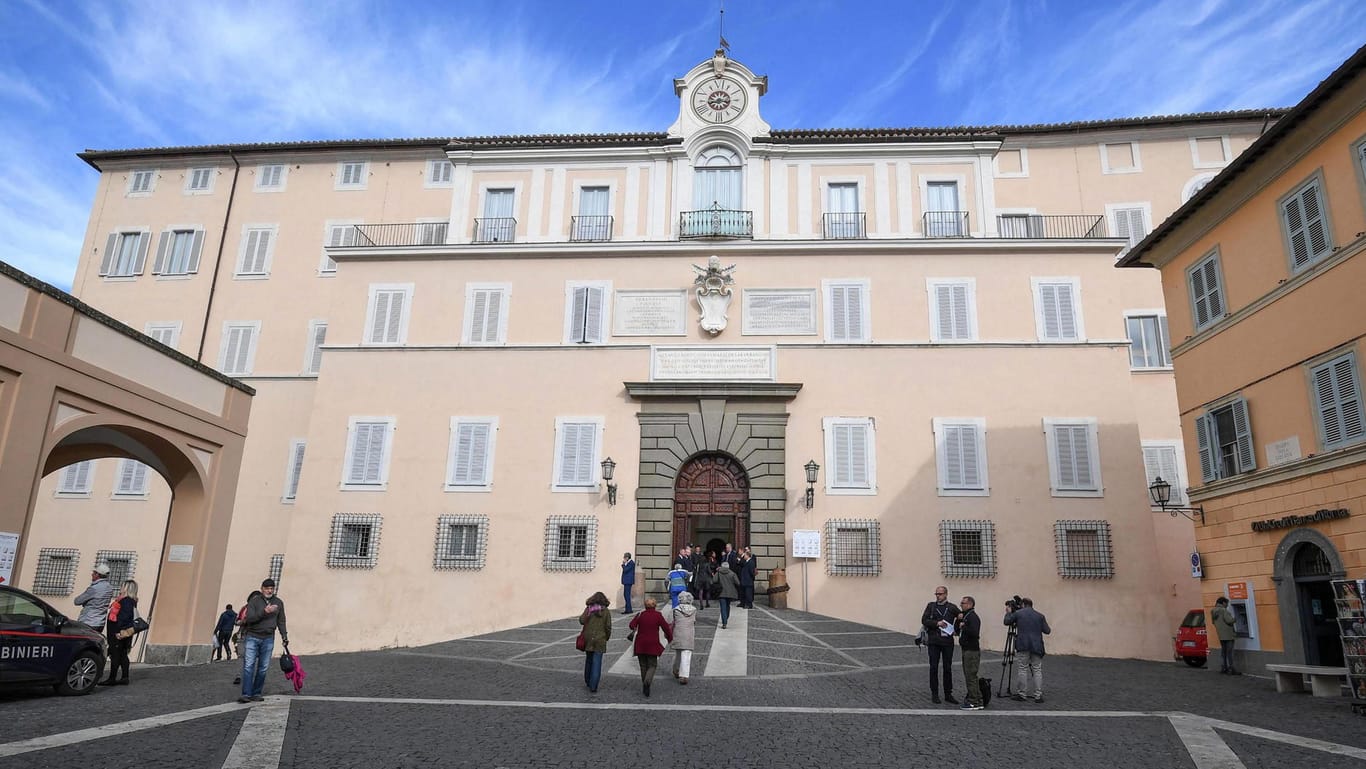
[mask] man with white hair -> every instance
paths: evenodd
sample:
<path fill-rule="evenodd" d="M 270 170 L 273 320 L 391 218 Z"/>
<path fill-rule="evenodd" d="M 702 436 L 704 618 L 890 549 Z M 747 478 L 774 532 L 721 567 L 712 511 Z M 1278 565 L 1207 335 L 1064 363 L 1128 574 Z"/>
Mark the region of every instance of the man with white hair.
<path fill-rule="evenodd" d="M 102 633 L 107 620 L 111 602 L 116 592 L 107 579 L 110 573 L 110 568 L 105 562 L 99 562 L 93 568 L 91 574 L 92 584 L 72 601 L 82 608 L 77 620 Z"/>

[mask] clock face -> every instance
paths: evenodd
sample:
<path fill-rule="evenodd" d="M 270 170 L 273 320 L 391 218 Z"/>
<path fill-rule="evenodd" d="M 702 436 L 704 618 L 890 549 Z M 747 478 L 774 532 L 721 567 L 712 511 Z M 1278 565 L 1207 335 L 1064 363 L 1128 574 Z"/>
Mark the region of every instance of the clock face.
<path fill-rule="evenodd" d="M 745 89 L 735 81 L 722 77 L 715 77 L 698 84 L 693 91 L 692 106 L 695 112 L 702 120 L 712 123 L 722 123 L 731 121 L 743 111 L 746 105 L 747 95 Z"/>

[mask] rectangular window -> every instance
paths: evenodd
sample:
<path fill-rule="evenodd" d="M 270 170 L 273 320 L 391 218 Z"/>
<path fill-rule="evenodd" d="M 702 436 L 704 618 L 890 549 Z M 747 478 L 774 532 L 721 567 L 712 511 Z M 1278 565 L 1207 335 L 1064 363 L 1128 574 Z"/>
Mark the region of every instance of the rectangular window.
<path fill-rule="evenodd" d="M 108 236 L 99 274 L 104 277 L 134 277 L 142 274 L 151 240 L 151 233 L 143 231 L 120 231 L 112 233 Z"/>
<path fill-rule="evenodd" d="M 450 491 L 490 491 L 498 421 L 496 417 L 452 417 L 446 481 L 446 489 Z"/>
<path fill-rule="evenodd" d="M 931 340 L 936 342 L 955 341 L 973 341 L 977 339 L 977 321 L 975 307 L 975 278 L 938 279 L 930 278 L 926 280 L 929 299 Z"/>
<path fill-rule="evenodd" d="M 148 323 L 144 333 L 148 336 L 165 345 L 174 349 L 177 346 L 182 324 L 178 322 L 156 322 Z"/>
<path fill-rule="evenodd" d="M 61 471 L 56 492 L 58 496 L 90 496 L 94 467 L 94 460 L 85 460 L 65 467 Z"/>
<path fill-rule="evenodd" d="M 437 524 L 434 569 L 441 570 L 468 569 L 480 569 L 484 568 L 487 545 L 488 517 L 480 515 L 440 515 Z"/>
<path fill-rule="evenodd" d="M 288 168 L 285 164 L 264 164 L 257 167 L 255 181 L 255 190 L 260 191 L 282 191 L 285 185 Z"/>
<path fill-rule="evenodd" d="M 835 343 L 866 342 L 871 341 L 870 326 L 870 282 L 866 280 L 822 280 L 826 301 L 825 336 L 827 342 Z"/>
<path fill-rule="evenodd" d="M 826 494 L 876 494 L 875 423 L 872 418 L 827 417 L 823 420 L 826 460 Z"/>
<path fill-rule="evenodd" d="M 368 182 L 368 163 L 364 161 L 341 161 L 337 166 L 335 189 L 341 190 L 346 189 L 365 189 Z"/>
<path fill-rule="evenodd" d="M 1040 215 L 1027 213 L 1012 213 L 1008 214 L 1001 214 L 998 219 L 1001 238 L 1042 238 L 1046 236 L 1047 230 L 1044 218 Z"/>
<path fill-rule="evenodd" d="M 153 275 L 185 275 L 197 272 L 204 239 L 204 230 L 191 228 L 177 228 L 162 231 L 154 264 Z"/>
<path fill-rule="evenodd" d="M 1114 569 L 1109 522 L 1095 520 L 1087 521 L 1061 520 L 1055 523 L 1055 546 L 1059 576 L 1066 578 L 1114 578 Z"/>
<path fill-rule="evenodd" d="M 996 563 L 994 541 L 994 522 L 986 520 L 943 520 L 939 526 L 940 540 L 941 570 L 944 577 L 996 577 Z"/>
<path fill-rule="evenodd" d="M 315 320 L 309 323 L 308 330 L 307 343 L 303 374 L 307 376 L 314 376 L 320 373 L 322 354 L 328 328 L 328 322 Z"/>
<path fill-rule="evenodd" d="M 193 194 L 194 193 L 204 194 L 212 191 L 215 172 L 215 168 L 192 168 L 187 172 L 185 192 Z"/>
<path fill-rule="evenodd" d="M 1216 250 L 1188 269 L 1186 274 L 1190 294 L 1193 318 L 1196 332 L 1219 321 L 1225 316 L 1227 309 L 1222 287 L 1223 282 L 1218 250 Z"/>
<path fill-rule="evenodd" d="M 565 344 L 598 344 L 605 341 L 608 323 L 611 282 L 574 283 L 569 281 L 566 286 Z"/>
<path fill-rule="evenodd" d="M 502 344 L 506 343 L 507 306 L 511 288 L 510 284 L 487 284 L 471 283 L 466 285 L 466 305 L 463 336 L 465 344 L 478 345 Z"/>
<path fill-rule="evenodd" d="M 1103 174 L 1136 173 L 1142 170 L 1138 142 L 1121 142 L 1099 144 Z"/>
<path fill-rule="evenodd" d="M 453 165 L 449 160 L 444 158 L 437 160 L 428 160 L 425 177 L 427 187 L 448 187 L 452 185 Z"/>
<path fill-rule="evenodd" d="M 880 545 L 880 524 L 875 520 L 832 520 L 826 522 L 826 573 L 833 576 L 879 576 L 881 560 Z"/>
<path fill-rule="evenodd" d="M 475 242 L 513 242 L 516 234 L 516 222 L 514 215 L 516 189 L 486 189 L 483 208 L 483 217 L 479 220 L 475 238 Z"/>
<path fill-rule="evenodd" d="M 143 169 L 132 171 L 129 177 L 127 191 L 127 195 L 132 196 L 137 196 L 150 194 L 154 186 L 156 175 L 156 169 Z"/>
<path fill-rule="evenodd" d="M 1167 325 L 1167 317 L 1163 314 L 1134 314 L 1125 316 L 1126 328 L 1130 344 L 1131 369 L 1167 369 L 1172 366 L 1169 347 L 1170 343 Z"/>
<path fill-rule="evenodd" d="M 609 186 L 588 186 L 580 188 L 578 212 L 572 223 L 571 241 L 609 241 L 612 237 L 612 218 L 610 214 L 610 194 L 611 190 Z"/>
<path fill-rule="evenodd" d="M 145 497 L 148 492 L 147 484 L 148 466 L 138 461 L 130 459 L 121 459 L 117 471 L 117 479 L 114 492 L 115 497 Z"/>
<path fill-rule="evenodd" d="M 1354 352 L 1349 352 L 1313 368 L 1310 373 L 1316 415 L 1323 448 L 1329 450 L 1355 443 L 1366 437 L 1366 425 L 1363 421 L 1363 405 L 1359 371 Z"/>
<path fill-rule="evenodd" d="M 966 213 L 961 207 L 957 182 L 949 181 L 932 181 L 926 183 L 925 220 L 925 233 L 927 237 L 966 237 L 968 233 Z"/>
<path fill-rule="evenodd" d="M 377 562 L 382 520 L 382 516 L 378 514 L 339 513 L 333 516 L 329 538 L 327 566 L 337 568 L 373 568 Z"/>
<path fill-rule="evenodd" d="M 1210 410 L 1196 417 L 1195 423 L 1202 478 L 1205 482 L 1253 471 L 1256 467 L 1255 454 L 1247 402 L 1242 398 L 1237 398 L 1227 404 Z"/>
<path fill-rule="evenodd" d="M 359 230 L 356 223 L 328 222 L 326 226 L 326 236 L 325 245 L 329 248 L 340 248 L 356 246 L 359 238 Z M 323 275 L 335 273 L 337 265 L 324 251 L 320 271 Z"/>
<path fill-rule="evenodd" d="M 1280 200 L 1281 222 L 1291 261 L 1292 271 L 1297 272 L 1327 255 L 1333 251 L 1332 235 L 1320 177 L 1314 177 Z"/>
<path fill-rule="evenodd" d="M 1150 205 L 1146 204 L 1137 205 L 1107 206 L 1114 237 L 1127 239 L 1127 245 L 1120 257 L 1149 234 Z"/>
<path fill-rule="evenodd" d="M 826 212 L 824 218 L 824 234 L 827 239 L 856 239 L 865 237 L 865 223 L 859 197 L 859 185 L 855 182 L 832 182 L 827 185 L 826 194 Z"/>
<path fill-rule="evenodd" d="M 1213 136 L 1209 137 L 1194 137 L 1190 139 L 1193 167 L 1198 169 L 1207 168 L 1220 168 L 1228 163 L 1230 146 L 1227 136 Z"/>
<path fill-rule="evenodd" d="M 282 574 L 284 563 L 284 554 L 280 553 L 271 556 L 268 574 L 276 583 L 277 593 L 280 588 L 282 580 Z"/>
<path fill-rule="evenodd" d="M 126 580 L 134 578 L 137 559 L 137 552 L 131 551 L 99 550 L 96 555 L 95 563 L 105 562 L 110 568 L 110 573 L 107 579 L 112 586 L 120 587 Z"/>
<path fill-rule="evenodd" d="M 271 258 L 276 231 L 275 227 L 249 227 L 244 228 L 236 273 L 239 276 L 261 276 L 269 274 Z"/>
<path fill-rule="evenodd" d="M 423 221 L 417 223 L 417 240 L 419 245 L 440 245 L 446 242 L 448 230 L 448 222 L 444 220 L 438 221 Z"/>
<path fill-rule="evenodd" d="M 1085 337 L 1080 306 L 1079 278 L 1070 277 L 1055 278 L 1032 278 L 1035 302 L 1037 336 L 1040 342 L 1071 342 L 1082 341 Z"/>
<path fill-rule="evenodd" d="M 1170 504 L 1181 506 L 1186 505 L 1185 483 L 1181 468 L 1179 441 L 1142 441 L 1142 448 L 1147 486 L 1151 487 L 1159 477 L 1171 487 Z M 1147 500 L 1151 503 L 1150 495 Z"/>
<path fill-rule="evenodd" d="M 547 519 L 545 537 L 544 569 L 548 571 L 591 571 L 594 567 L 596 552 L 597 519 L 589 516 L 552 516 Z"/>
<path fill-rule="evenodd" d="M 342 484 L 344 489 L 383 489 L 387 483 L 387 474 L 392 447 L 392 438 L 396 421 L 392 418 L 353 418 L 349 420 L 348 439 Z"/>
<path fill-rule="evenodd" d="M 987 462 L 985 430 L 985 418 L 935 418 L 933 422 L 938 473 L 938 492 L 940 496 L 988 496 Z"/>
<path fill-rule="evenodd" d="M 1093 418 L 1059 419 L 1043 419 L 1049 463 L 1052 496 L 1103 496 L 1103 491 L 1098 444 L 1097 420 Z"/>
<path fill-rule="evenodd" d="M 219 358 L 219 370 L 225 374 L 236 376 L 251 375 L 254 370 L 254 359 L 261 325 L 260 321 L 246 322 L 228 321 L 224 323 Z"/>
<path fill-rule="evenodd" d="M 79 550 L 72 548 L 40 548 L 32 589 L 34 595 L 69 595 L 73 592 L 77 565 L 79 560 Z"/>
<path fill-rule="evenodd" d="M 371 284 L 366 319 L 366 335 L 365 340 L 367 344 L 378 344 L 401 345 L 406 343 L 409 309 L 414 284 Z"/>
<path fill-rule="evenodd" d="M 306 449 L 306 441 L 299 439 L 290 441 L 288 460 L 282 501 L 286 503 L 291 503 L 296 500 Z"/>
<path fill-rule="evenodd" d="M 571 418 L 560 417 L 556 419 L 556 434 L 553 491 L 588 491 L 597 489 L 599 474 L 599 452 L 603 422 L 601 417 Z"/>

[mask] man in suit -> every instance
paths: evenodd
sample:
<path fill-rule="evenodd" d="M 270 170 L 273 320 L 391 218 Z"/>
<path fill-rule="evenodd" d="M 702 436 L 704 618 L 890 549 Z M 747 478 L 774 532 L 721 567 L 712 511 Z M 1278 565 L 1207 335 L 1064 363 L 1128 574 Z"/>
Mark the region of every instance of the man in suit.
<path fill-rule="evenodd" d="M 1019 608 L 1013 611 L 1008 604 L 1004 620 L 1004 625 L 1017 627 L 1015 646 L 1017 657 L 1017 684 L 1014 699 L 1022 701 L 1030 699 L 1037 703 L 1043 703 L 1042 684 L 1042 662 L 1045 652 L 1043 636 L 1051 633 L 1046 617 L 1034 609 L 1032 599 L 1026 597 L 1021 599 Z M 1034 684 L 1033 695 L 1027 695 L 1027 686 L 1032 676 Z"/>
<path fill-rule="evenodd" d="M 935 600 L 927 604 L 922 616 L 922 626 L 926 629 L 930 666 L 930 685 L 933 703 L 937 704 L 941 702 L 939 694 L 939 666 L 943 666 L 942 677 L 945 702 L 958 704 L 952 693 L 953 681 L 952 670 L 955 624 L 961 612 L 959 608 L 947 600 L 948 592 L 946 586 L 938 586 L 934 592 Z"/>
<path fill-rule="evenodd" d="M 720 560 L 728 564 L 732 570 L 738 572 L 738 565 L 739 559 L 738 554 L 733 548 L 732 543 L 726 543 L 722 554 Z"/>
<path fill-rule="evenodd" d="M 753 609 L 754 588 L 757 575 L 757 563 L 747 546 L 740 555 L 739 566 L 739 578 L 741 589 L 741 607 L 747 609 Z"/>
<path fill-rule="evenodd" d="M 624 614 L 632 614 L 632 592 L 635 581 L 636 563 L 632 558 L 632 554 L 626 551 L 621 564 L 622 571 L 621 582 L 623 588 L 625 609 L 621 612 Z"/>

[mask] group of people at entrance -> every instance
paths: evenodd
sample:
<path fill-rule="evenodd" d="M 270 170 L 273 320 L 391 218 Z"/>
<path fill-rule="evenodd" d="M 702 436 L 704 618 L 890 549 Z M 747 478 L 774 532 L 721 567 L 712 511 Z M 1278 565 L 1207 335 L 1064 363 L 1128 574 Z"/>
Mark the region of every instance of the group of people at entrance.
<path fill-rule="evenodd" d="M 981 621 L 975 611 L 975 598 L 965 595 L 956 606 L 948 601 L 948 587 L 940 586 L 934 590 L 934 600 L 927 604 L 921 619 L 922 629 L 915 643 L 928 647 L 930 666 L 929 680 L 933 703 L 959 704 L 953 693 L 952 664 L 956 637 L 962 652 L 962 668 L 967 690 L 965 700 L 959 707 L 964 710 L 978 710 L 984 708 L 983 683 L 979 677 Z M 1007 602 L 1003 624 L 1014 629 L 1013 650 L 1008 643 L 1007 654 L 1015 653 L 1017 665 L 1017 683 L 1014 699 L 1043 703 L 1043 682 L 1042 663 L 1045 652 L 1043 636 L 1052 633 L 1045 616 L 1034 609 L 1032 599 L 1024 598 Z M 940 678 L 941 666 L 944 696 L 940 698 Z"/>

